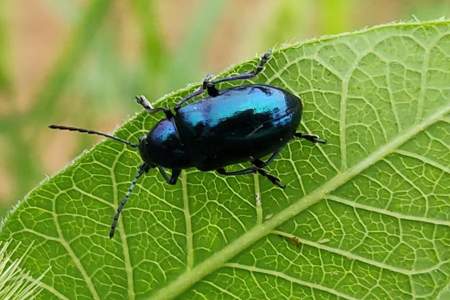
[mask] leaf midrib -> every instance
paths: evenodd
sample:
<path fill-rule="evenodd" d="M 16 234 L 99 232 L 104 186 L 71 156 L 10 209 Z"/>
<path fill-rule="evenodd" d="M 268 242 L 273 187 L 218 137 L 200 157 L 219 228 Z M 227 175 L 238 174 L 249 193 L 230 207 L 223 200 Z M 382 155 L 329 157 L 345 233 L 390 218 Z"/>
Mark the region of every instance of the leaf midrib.
<path fill-rule="evenodd" d="M 307 208 L 317 203 L 328 194 L 389 154 L 413 137 L 438 121 L 448 113 L 450 112 L 450 104 L 440 108 L 436 112 L 425 119 L 408 130 L 401 132 L 388 143 L 379 148 L 357 164 L 337 175 L 315 190 L 294 202 L 264 223 L 257 225 L 225 247 L 191 269 L 183 273 L 179 277 L 151 296 L 151 299 L 171 299 L 177 296 L 204 277 L 223 266 L 229 260 L 262 238 L 270 234 L 272 230 L 294 217 Z"/>

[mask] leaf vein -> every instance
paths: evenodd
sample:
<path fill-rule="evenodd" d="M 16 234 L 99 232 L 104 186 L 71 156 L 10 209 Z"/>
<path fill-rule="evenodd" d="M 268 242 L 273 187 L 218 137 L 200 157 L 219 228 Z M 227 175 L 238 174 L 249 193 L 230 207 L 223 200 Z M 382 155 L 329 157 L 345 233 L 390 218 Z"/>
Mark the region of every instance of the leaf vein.
<path fill-rule="evenodd" d="M 400 149 L 399 149 L 394 152 L 407 157 L 413 158 L 423 163 L 434 167 L 440 170 L 445 173 L 450 174 L 450 168 L 439 163 L 433 160 L 416 153 Z"/>
<path fill-rule="evenodd" d="M 358 298 L 354 298 L 349 295 L 342 293 L 330 288 L 314 283 L 302 280 L 288 275 L 281 272 L 260 268 L 258 267 L 245 265 L 237 263 L 225 263 L 224 266 L 226 267 L 248 271 L 248 272 L 259 273 L 283 279 L 290 282 L 314 289 L 320 290 L 339 297 L 350 300 L 355 300 Z"/>
<path fill-rule="evenodd" d="M 182 172 L 181 177 L 182 194 L 183 200 L 185 224 L 186 228 L 186 249 L 187 253 L 186 262 L 186 266 L 188 270 L 192 269 L 194 262 L 194 257 L 193 236 L 191 218 L 189 207 L 189 201 L 187 189 L 187 176 L 186 172 Z"/>
<path fill-rule="evenodd" d="M 126 232 L 125 231 L 125 227 L 124 223 L 125 219 L 122 214 L 122 222 L 119 222 L 118 228 L 124 259 L 124 265 L 127 276 L 127 290 L 129 299 L 135 299 L 134 283 L 133 276 L 133 268 L 132 268 L 130 255 Z M 116 177 L 115 171 L 120 155 L 116 155 L 111 168 L 110 169 L 112 186 L 113 188 L 113 202 L 116 208 L 119 204 L 118 189 L 118 183 Z"/>
<path fill-rule="evenodd" d="M 354 261 L 358 261 L 377 268 L 389 270 L 393 272 L 398 273 L 405 275 L 410 276 L 429 273 L 429 272 L 437 269 L 443 264 L 448 261 L 440 262 L 439 264 L 422 269 L 416 270 L 412 270 L 403 268 L 396 266 L 390 265 L 383 262 L 377 261 L 355 254 L 350 251 L 345 250 L 338 248 L 328 246 L 321 243 L 308 240 L 299 237 L 293 234 L 285 232 L 279 230 L 275 230 L 271 233 L 281 236 L 297 241 L 302 244 L 306 245 L 342 256 Z"/>
<path fill-rule="evenodd" d="M 400 220 L 405 220 L 425 223 L 428 224 L 448 226 L 450 227 L 450 221 L 444 220 L 432 219 L 424 217 L 419 216 L 407 215 L 397 212 L 391 211 L 387 209 L 383 208 L 379 208 L 363 204 L 343 198 L 343 197 L 330 194 L 325 198 L 335 202 L 346 205 L 352 207 L 379 214 L 388 216 L 393 217 Z"/>
<path fill-rule="evenodd" d="M 96 300 L 101 300 L 92 281 L 90 277 L 85 270 L 83 265 L 79 259 L 73 251 L 69 243 L 65 239 L 60 226 L 57 214 L 54 212 L 53 217 L 55 225 L 60 242 L 67 252 L 82 276 L 86 283 L 86 285 L 92 296 Z M 55 206 L 57 201 L 53 201 L 53 209 L 56 213 L 56 208 Z"/>

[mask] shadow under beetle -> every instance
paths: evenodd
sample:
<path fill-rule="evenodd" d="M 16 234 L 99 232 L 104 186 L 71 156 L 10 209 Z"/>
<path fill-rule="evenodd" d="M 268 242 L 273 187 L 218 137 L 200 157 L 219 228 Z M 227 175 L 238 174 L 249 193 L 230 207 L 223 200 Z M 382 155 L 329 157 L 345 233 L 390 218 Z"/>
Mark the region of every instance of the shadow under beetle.
<path fill-rule="evenodd" d="M 144 96 L 137 96 L 136 100 L 150 114 L 158 112 L 164 113 L 166 118 L 160 121 L 136 144 L 101 132 L 79 128 L 56 125 L 50 125 L 49 128 L 76 131 L 84 133 L 101 135 L 137 148 L 143 161 L 131 183 L 113 218 L 109 236 L 113 237 L 119 217 L 139 178 L 153 168 L 157 168 L 168 183 L 174 185 L 182 170 L 193 167 L 203 171 L 214 170 L 224 176 L 257 173 L 265 177 L 278 187 L 285 188 L 278 178 L 270 174 L 264 169 L 275 157 L 280 150 L 294 137 L 305 139 L 314 143 L 326 143 L 326 141 L 313 134 L 295 132 L 301 120 L 302 106 L 300 98 L 283 89 L 274 86 L 262 84 L 248 84 L 221 90 L 215 86 L 219 83 L 253 78 L 261 72 L 271 55 L 270 51 L 262 55 L 256 68 L 252 71 L 220 79 L 213 80 L 211 75 L 206 76 L 199 88 L 179 101 L 172 110 L 165 108 L 154 108 Z M 227 171 L 223 167 L 242 162 L 251 162 L 250 167 L 235 171 Z M 195 103 L 184 105 L 189 100 L 206 92 L 208 96 Z M 166 168 L 171 170 L 170 177 L 166 172 Z M 269 155 L 265 161 L 261 159 Z"/>

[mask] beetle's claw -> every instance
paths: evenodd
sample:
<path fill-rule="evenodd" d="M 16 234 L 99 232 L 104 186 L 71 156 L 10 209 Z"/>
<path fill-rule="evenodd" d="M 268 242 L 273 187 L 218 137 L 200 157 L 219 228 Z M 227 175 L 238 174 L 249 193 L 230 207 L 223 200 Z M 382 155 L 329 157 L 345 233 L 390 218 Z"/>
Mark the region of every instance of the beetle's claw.
<path fill-rule="evenodd" d="M 305 139 L 313 143 L 317 143 L 326 144 L 327 142 L 326 140 L 319 137 L 318 135 L 314 134 L 313 134 L 295 133 L 295 136 L 300 138 Z"/>
<path fill-rule="evenodd" d="M 211 81 L 211 80 L 214 76 L 213 74 L 209 73 L 208 73 L 203 80 L 203 85 L 205 89 Z"/>
<path fill-rule="evenodd" d="M 271 56 L 272 52 L 272 50 L 270 49 L 260 57 L 258 64 L 254 72 L 254 74 L 253 76 L 257 74 L 263 70 L 265 64 L 267 63 Z"/>
<path fill-rule="evenodd" d="M 135 99 L 138 104 L 141 104 L 145 102 L 146 98 L 144 95 L 139 95 L 135 96 Z"/>
<path fill-rule="evenodd" d="M 261 58 L 262 61 L 265 61 L 269 60 L 272 54 L 272 49 L 270 49 L 262 55 Z"/>
<path fill-rule="evenodd" d="M 317 140 L 317 143 L 326 144 L 327 142 L 327 140 L 323 139 L 320 138 L 320 136 Z"/>
<path fill-rule="evenodd" d="M 274 181 L 271 181 L 277 186 L 283 189 L 287 188 L 286 187 L 286 185 L 277 178 L 276 177 Z"/>
<path fill-rule="evenodd" d="M 287 186 L 286 185 L 282 183 L 280 179 L 274 176 L 269 174 L 263 170 L 262 169 L 258 169 L 259 173 L 266 177 L 268 179 L 275 185 L 283 189 Z"/>
<path fill-rule="evenodd" d="M 321 138 L 317 135 L 311 135 L 312 139 L 310 140 L 314 143 L 318 143 L 325 144 L 328 142 L 326 140 Z"/>
<path fill-rule="evenodd" d="M 144 108 L 148 110 L 152 110 L 155 108 L 152 105 L 144 95 L 139 95 L 135 97 L 137 103 L 144 107 Z"/>

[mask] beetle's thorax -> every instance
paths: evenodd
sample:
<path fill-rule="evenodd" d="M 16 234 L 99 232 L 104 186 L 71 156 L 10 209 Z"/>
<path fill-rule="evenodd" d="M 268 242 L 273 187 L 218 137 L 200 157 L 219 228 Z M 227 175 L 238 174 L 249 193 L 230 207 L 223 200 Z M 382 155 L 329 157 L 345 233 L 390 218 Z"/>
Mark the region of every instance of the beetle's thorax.
<path fill-rule="evenodd" d="M 155 126 L 145 137 L 141 139 L 139 146 L 139 151 L 143 161 L 151 165 L 156 165 L 169 168 L 186 168 L 192 166 L 189 154 L 185 146 L 180 139 L 173 121 L 168 119 L 163 119 L 155 125 Z"/>

